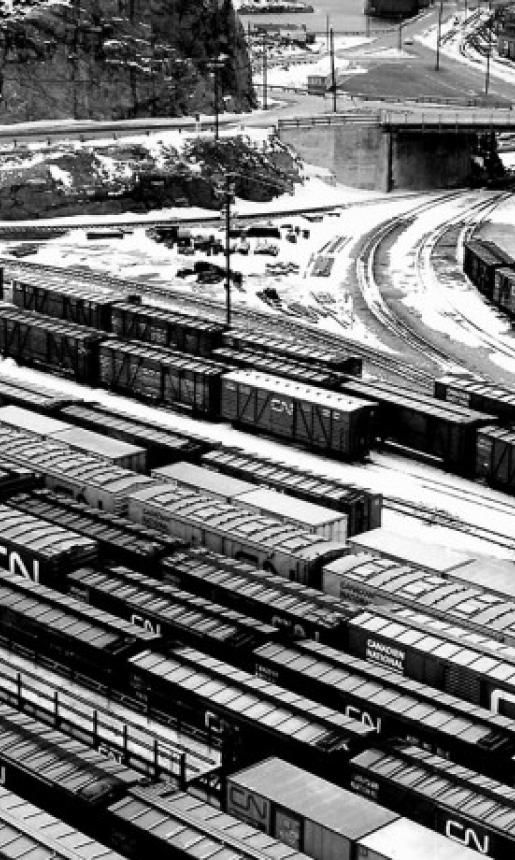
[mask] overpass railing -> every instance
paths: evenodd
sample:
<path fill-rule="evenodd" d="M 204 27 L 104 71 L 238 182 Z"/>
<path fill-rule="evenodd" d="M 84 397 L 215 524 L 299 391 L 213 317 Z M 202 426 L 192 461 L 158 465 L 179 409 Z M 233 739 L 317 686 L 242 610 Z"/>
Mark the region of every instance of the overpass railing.
<path fill-rule="evenodd" d="M 476 110 L 472 111 L 462 110 L 433 111 L 429 110 L 416 111 L 412 110 L 381 110 L 379 120 L 382 126 L 408 127 L 423 128 L 427 127 L 450 128 L 515 128 L 515 112 L 510 109 L 485 110 Z"/>

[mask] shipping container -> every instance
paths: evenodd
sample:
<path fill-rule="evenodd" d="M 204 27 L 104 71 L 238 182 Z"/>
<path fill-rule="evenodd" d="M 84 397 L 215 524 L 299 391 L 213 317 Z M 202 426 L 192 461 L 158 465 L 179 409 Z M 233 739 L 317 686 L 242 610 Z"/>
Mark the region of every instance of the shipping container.
<path fill-rule="evenodd" d="M 64 578 L 66 574 L 86 564 L 94 564 L 98 558 L 98 549 L 95 541 L 68 529 L 55 525 L 51 525 L 48 521 L 0 503 L 0 567 L 26 579 L 52 586 Z"/>
<path fill-rule="evenodd" d="M 484 478 L 488 483 L 505 491 L 511 493 L 515 492 L 515 431 L 492 426 L 487 426 L 478 431 L 477 437 L 475 471 L 477 477 Z"/>
<path fill-rule="evenodd" d="M 476 436 L 477 430 L 493 421 L 494 417 L 451 403 L 445 403 L 432 397 L 382 381 L 367 382 L 348 378 L 341 386 L 341 390 L 352 396 L 377 401 L 375 434 L 380 444 L 387 440 L 412 451 L 422 452 L 440 460 L 447 468 L 458 473 L 469 475 L 473 474 Z"/>
<path fill-rule="evenodd" d="M 94 385 L 98 384 L 99 364 L 99 345 L 105 335 L 91 328 L 57 320 L 27 311 L 19 310 L 7 304 L 0 303 L 0 354 L 16 359 L 20 363 L 59 375 L 69 377 L 79 382 Z"/>
<path fill-rule="evenodd" d="M 222 447 L 208 452 L 202 455 L 201 461 L 203 465 L 227 475 L 262 486 L 268 486 L 286 495 L 329 508 L 346 514 L 348 521 L 348 534 L 353 535 L 381 526 L 382 517 L 382 495 L 336 479 L 332 479 L 270 458 L 250 454 L 242 449 Z"/>
<path fill-rule="evenodd" d="M 362 459 L 368 454 L 372 438 L 375 404 L 367 400 L 327 391 L 250 371 L 236 371 L 223 377 L 221 413 L 223 418 L 232 422 L 235 426 L 256 432 L 261 432 L 337 456 L 349 459 Z"/>
<path fill-rule="evenodd" d="M 112 332 L 121 339 L 146 342 L 195 356 L 209 357 L 213 350 L 220 347 L 225 326 L 219 323 L 204 320 L 180 312 L 143 304 L 137 305 L 119 302 L 112 307 Z"/>
<path fill-rule="evenodd" d="M 0 424 L 13 427 L 40 437 L 49 439 L 63 444 L 67 447 L 96 457 L 109 463 L 138 472 L 146 472 L 146 453 L 144 449 L 116 440 L 111 440 L 109 437 L 80 428 L 46 415 L 36 415 L 28 410 L 13 405 L 0 408 Z"/>
<path fill-rule="evenodd" d="M 500 420 L 508 426 L 515 423 L 515 389 L 482 380 L 454 375 L 448 375 L 434 382 L 434 393 L 436 398 L 462 406 L 498 416 Z"/>
<path fill-rule="evenodd" d="M 396 820 L 398 815 L 348 791 L 278 758 L 269 758 L 227 778 L 225 809 L 228 813 L 276 838 L 296 850 L 301 850 L 316 860 L 352 860 L 356 857 L 355 844 L 362 837 Z"/>
<path fill-rule="evenodd" d="M 512 268 L 515 264 L 511 256 L 498 247 L 495 243 L 472 239 L 464 243 L 463 271 L 482 294 L 486 296 L 489 300 L 493 299 L 496 271 L 501 268 Z"/>
<path fill-rule="evenodd" d="M 292 525 L 256 515 L 226 503 L 164 484 L 154 485 L 129 495 L 129 517 L 135 521 L 166 532 L 189 542 L 194 546 L 203 546 L 208 549 L 274 572 L 291 580 L 315 587 L 320 587 L 322 566 L 342 553 L 344 549 L 341 544 L 327 541 L 317 535 L 311 534 Z"/>
<path fill-rule="evenodd" d="M 429 527 L 426 534 L 428 541 L 417 537 L 413 538 L 408 534 L 392 531 L 383 527 L 349 538 L 348 542 L 351 554 L 365 553 L 381 558 L 389 559 L 425 570 L 443 574 L 454 569 L 468 564 L 473 556 L 429 541 L 432 537 Z M 337 566 L 330 569 L 333 573 L 338 571 Z"/>
<path fill-rule="evenodd" d="M 151 421 L 129 415 L 116 409 L 95 403 L 70 405 L 60 410 L 60 417 L 69 422 L 95 432 L 101 432 L 105 435 L 144 448 L 147 452 L 147 466 L 151 469 L 180 460 L 186 460 L 190 462 L 197 462 L 202 454 L 216 447 L 218 444 L 196 434 L 187 435 Z"/>

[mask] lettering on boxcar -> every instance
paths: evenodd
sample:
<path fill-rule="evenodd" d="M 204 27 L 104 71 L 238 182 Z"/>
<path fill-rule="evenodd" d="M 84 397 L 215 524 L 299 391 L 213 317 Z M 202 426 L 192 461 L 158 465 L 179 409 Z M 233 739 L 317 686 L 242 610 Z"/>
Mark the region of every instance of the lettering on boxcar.
<path fill-rule="evenodd" d="M 142 628 L 151 633 L 160 634 L 161 632 L 161 624 L 152 622 L 150 619 L 135 613 L 133 613 L 130 618 L 131 623 Z"/>
<path fill-rule="evenodd" d="M 264 798 L 257 797 L 244 790 L 233 785 L 228 785 L 228 811 L 234 812 L 241 819 L 250 821 L 256 826 L 261 829 L 266 829 L 270 814 L 269 805 L 269 801 Z"/>
<path fill-rule="evenodd" d="M 366 644 L 366 659 L 387 667 L 402 673 L 404 672 L 405 654 L 403 650 L 374 639 L 368 638 Z"/>
<path fill-rule="evenodd" d="M 487 854 L 489 850 L 489 835 L 479 836 L 473 828 L 463 825 L 459 822 L 449 819 L 446 821 L 445 832 L 447 837 L 483 854 Z"/>
<path fill-rule="evenodd" d="M 29 570 L 20 556 L 17 552 L 13 550 L 9 551 L 6 546 L 0 545 L 0 556 L 7 558 L 7 568 L 12 575 L 17 575 L 35 582 L 39 582 L 39 562 L 33 558 L 32 562 L 32 572 Z"/>
<path fill-rule="evenodd" d="M 285 413 L 289 416 L 293 416 L 294 410 L 293 403 L 288 401 L 282 400 L 279 398 L 272 398 L 270 401 L 270 406 L 271 410 L 281 413 Z"/>
<path fill-rule="evenodd" d="M 382 721 L 380 717 L 375 718 L 367 712 L 351 705 L 346 705 L 344 711 L 345 715 L 362 722 L 366 726 L 373 729 L 378 735 L 381 733 Z"/>

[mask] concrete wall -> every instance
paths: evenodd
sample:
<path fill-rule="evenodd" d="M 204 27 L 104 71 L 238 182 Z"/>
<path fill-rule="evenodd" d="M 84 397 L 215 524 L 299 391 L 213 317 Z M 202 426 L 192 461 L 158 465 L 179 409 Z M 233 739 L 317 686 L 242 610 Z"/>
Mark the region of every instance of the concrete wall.
<path fill-rule="evenodd" d="M 424 189 L 453 187 L 466 185 L 471 175 L 471 159 L 476 143 L 476 134 L 470 133 L 416 131 L 391 133 L 369 122 L 360 123 L 353 120 L 341 124 L 298 127 L 279 127 L 280 137 L 294 148 L 305 161 L 332 170 L 338 182 L 354 187 L 387 191 L 394 189 Z"/>

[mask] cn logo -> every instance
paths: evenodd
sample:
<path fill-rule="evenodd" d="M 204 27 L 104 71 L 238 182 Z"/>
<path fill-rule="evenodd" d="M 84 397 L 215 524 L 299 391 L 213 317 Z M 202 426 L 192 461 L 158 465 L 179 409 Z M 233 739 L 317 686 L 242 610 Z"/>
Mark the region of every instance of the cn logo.
<path fill-rule="evenodd" d="M 482 838 L 470 827 L 466 827 L 459 822 L 450 819 L 446 821 L 445 834 L 448 838 L 452 839 L 460 843 L 466 847 L 472 848 L 482 854 L 487 854 L 489 850 L 489 836 L 485 834 Z"/>
<path fill-rule="evenodd" d="M 10 551 L 4 546 L 0 544 L 0 557 L 7 557 L 7 568 L 11 574 L 20 576 L 27 579 L 35 582 L 39 582 L 39 561 L 32 559 L 32 572 L 28 569 L 20 555 L 14 551 Z"/>
<path fill-rule="evenodd" d="M 270 402 L 270 407 L 273 411 L 286 414 L 291 417 L 294 413 L 294 408 L 293 403 L 288 401 L 282 400 L 278 398 L 272 398 Z"/>

